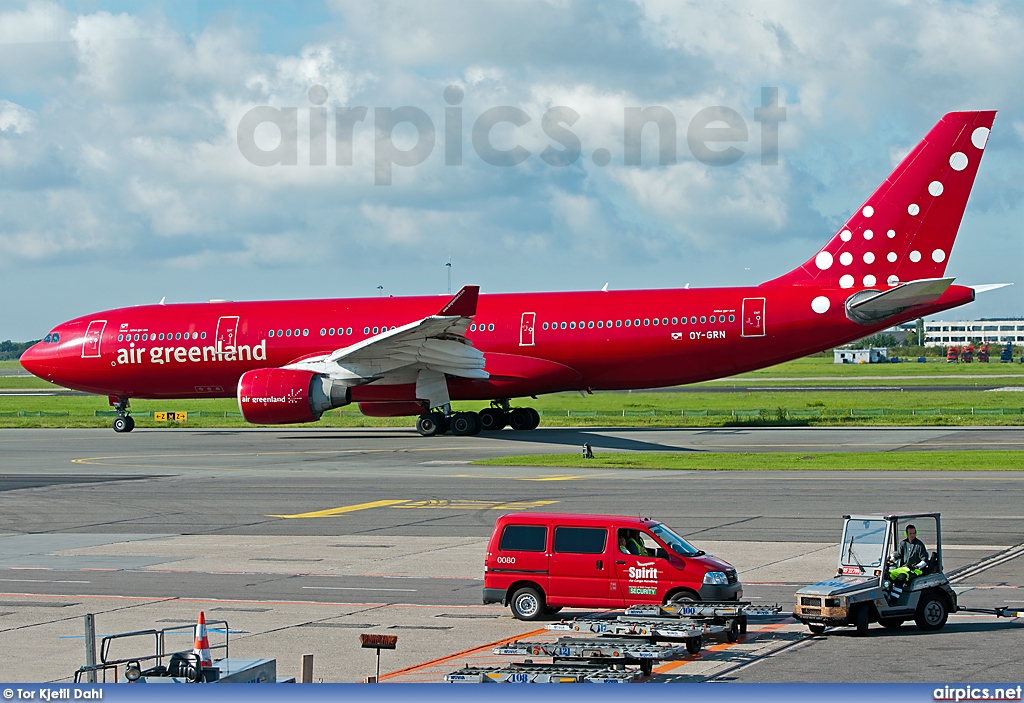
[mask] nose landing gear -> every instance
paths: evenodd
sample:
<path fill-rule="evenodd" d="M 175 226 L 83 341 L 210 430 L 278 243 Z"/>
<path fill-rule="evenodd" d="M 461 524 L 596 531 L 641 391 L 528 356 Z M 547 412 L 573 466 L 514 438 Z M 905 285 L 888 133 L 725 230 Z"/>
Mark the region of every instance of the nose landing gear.
<path fill-rule="evenodd" d="M 134 419 L 129 415 L 129 399 L 126 397 L 118 397 L 116 399 L 111 397 L 111 402 L 118 414 L 112 422 L 112 428 L 117 433 L 125 433 L 130 432 L 134 429 L 135 425 Z"/>

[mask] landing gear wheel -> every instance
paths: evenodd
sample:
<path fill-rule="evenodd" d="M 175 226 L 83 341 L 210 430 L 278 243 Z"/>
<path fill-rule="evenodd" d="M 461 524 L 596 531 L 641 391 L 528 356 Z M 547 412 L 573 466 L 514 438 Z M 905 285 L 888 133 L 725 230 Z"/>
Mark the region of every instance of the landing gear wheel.
<path fill-rule="evenodd" d="M 530 429 L 532 430 L 537 428 L 539 426 L 541 418 L 539 412 L 533 408 L 525 408 L 531 415 L 533 419 Z"/>
<path fill-rule="evenodd" d="M 868 635 L 870 614 L 869 605 L 864 604 L 858 607 L 855 618 L 856 634 L 859 637 Z"/>
<path fill-rule="evenodd" d="M 443 416 L 438 413 L 429 413 L 421 415 L 417 420 L 416 425 L 417 432 L 423 436 L 428 437 L 435 436 L 444 432 L 439 417 L 443 420 Z"/>
<path fill-rule="evenodd" d="M 113 430 L 117 433 L 124 433 L 131 432 L 134 428 L 135 425 L 134 420 L 131 416 L 125 415 L 119 415 L 113 419 L 112 426 Z"/>
<path fill-rule="evenodd" d="M 892 630 L 898 629 L 902 626 L 905 621 L 899 618 L 880 618 L 879 622 L 884 628 Z"/>
<path fill-rule="evenodd" d="M 810 631 L 813 635 L 823 635 L 826 629 L 826 626 L 822 624 L 809 624 L 808 627 Z"/>
<path fill-rule="evenodd" d="M 948 616 L 948 607 L 944 598 L 934 593 L 928 593 L 921 596 L 915 616 L 915 622 L 922 631 L 936 631 L 941 629 L 946 623 Z"/>
<path fill-rule="evenodd" d="M 534 418 L 530 408 L 515 408 L 510 412 L 509 419 L 509 424 L 514 430 L 523 431 L 535 429 Z"/>
<path fill-rule="evenodd" d="M 517 590 L 514 594 L 510 602 L 511 611 L 515 618 L 526 621 L 532 621 L 537 619 L 544 613 L 545 607 L 543 597 L 539 591 L 532 587 L 525 587 Z"/>
<path fill-rule="evenodd" d="M 481 430 L 485 432 L 498 431 L 504 428 L 508 423 L 508 418 L 505 412 L 497 408 L 487 408 L 480 411 L 479 415 Z"/>
<path fill-rule="evenodd" d="M 685 646 L 688 653 L 692 655 L 695 655 L 699 653 L 702 647 L 702 639 L 699 635 L 698 637 L 687 638 L 685 641 Z"/>
<path fill-rule="evenodd" d="M 459 436 L 468 436 L 480 433 L 480 421 L 476 413 L 470 412 L 460 412 L 453 415 L 449 421 L 452 434 Z"/>

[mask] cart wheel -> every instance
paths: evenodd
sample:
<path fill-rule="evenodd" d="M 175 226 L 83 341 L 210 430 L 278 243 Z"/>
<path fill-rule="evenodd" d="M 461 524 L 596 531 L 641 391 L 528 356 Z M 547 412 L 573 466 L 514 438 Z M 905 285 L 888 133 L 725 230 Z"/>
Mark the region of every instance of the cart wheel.
<path fill-rule="evenodd" d="M 865 604 L 859 606 L 855 617 L 856 635 L 859 636 L 864 636 L 868 635 L 870 614 L 869 605 Z"/>
<path fill-rule="evenodd" d="M 741 614 L 739 619 L 740 627 L 740 634 L 744 636 L 747 632 L 748 622 L 746 613 Z"/>
<path fill-rule="evenodd" d="M 826 628 L 826 626 L 822 624 L 810 624 L 808 625 L 810 632 L 814 635 L 824 635 Z"/>
<path fill-rule="evenodd" d="M 644 660 L 640 662 L 640 670 L 644 676 L 650 676 L 653 671 L 653 661 L 649 660 Z"/>
<path fill-rule="evenodd" d="M 702 647 L 702 638 L 698 636 L 699 637 L 687 638 L 685 641 L 685 646 L 689 654 L 694 655 L 698 654 Z"/>
<path fill-rule="evenodd" d="M 922 631 L 936 631 L 942 628 L 946 623 L 948 615 L 948 610 L 946 602 L 943 597 L 934 593 L 928 593 L 921 596 L 915 616 L 915 622 Z"/>
<path fill-rule="evenodd" d="M 905 621 L 900 618 L 882 618 L 878 621 L 884 628 L 892 630 L 898 629 L 902 626 Z"/>
<path fill-rule="evenodd" d="M 725 632 L 725 637 L 727 642 L 732 643 L 736 642 L 738 640 L 740 632 L 740 626 L 737 618 L 729 621 L 729 625 Z"/>

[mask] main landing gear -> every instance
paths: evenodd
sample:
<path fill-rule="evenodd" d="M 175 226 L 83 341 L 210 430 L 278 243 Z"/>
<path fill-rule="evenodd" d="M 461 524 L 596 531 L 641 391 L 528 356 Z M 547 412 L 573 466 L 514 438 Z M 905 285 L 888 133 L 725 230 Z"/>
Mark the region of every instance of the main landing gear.
<path fill-rule="evenodd" d="M 112 422 L 112 428 L 117 433 L 125 433 L 130 432 L 134 429 L 135 425 L 134 419 L 128 413 L 129 399 L 126 397 L 120 397 L 112 404 L 118 413 Z"/>
<path fill-rule="evenodd" d="M 511 408 L 508 398 L 497 401 L 492 401 L 491 406 L 479 412 L 461 412 L 453 413 L 437 410 L 421 415 L 417 420 L 416 429 L 423 436 L 434 436 L 450 432 L 457 436 L 478 435 L 481 431 L 490 432 L 500 430 L 509 425 L 515 430 L 532 430 L 538 427 L 540 420 L 540 414 L 533 408 Z"/>

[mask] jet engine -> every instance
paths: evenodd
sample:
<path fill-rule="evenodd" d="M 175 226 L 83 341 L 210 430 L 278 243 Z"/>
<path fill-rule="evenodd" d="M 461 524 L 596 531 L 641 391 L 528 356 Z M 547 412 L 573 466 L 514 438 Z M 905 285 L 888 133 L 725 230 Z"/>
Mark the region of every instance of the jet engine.
<path fill-rule="evenodd" d="M 350 388 L 326 376 L 308 371 L 276 368 L 263 368 L 249 371 L 243 374 L 239 380 L 237 394 L 240 411 L 247 422 L 258 424 L 286 424 L 318 421 L 325 411 L 351 403 Z"/>

